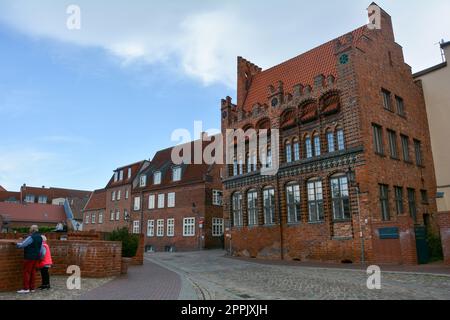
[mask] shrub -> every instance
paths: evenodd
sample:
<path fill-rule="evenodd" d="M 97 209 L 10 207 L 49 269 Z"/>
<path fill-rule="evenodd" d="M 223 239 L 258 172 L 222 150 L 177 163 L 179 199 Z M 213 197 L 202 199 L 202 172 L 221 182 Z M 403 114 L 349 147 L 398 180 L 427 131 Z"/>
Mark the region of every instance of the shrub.
<path fill-rule="evenodd" d="M 30 228 L 28 227 L 20 227 L 16 228 L 12 228 L 13 232 L 21 233 L 26 234 L 28 234 Z M 55 228 L 53 227 L 39 227 L 39 233 L 43 233 L 42 234 L 54 232 Z"/>
<path fill-rule="evenodd" d="M 121 241 L 122 243 L 122 257 L 131 258 L 135 256 L 136 256 L 137 251 L 139 244 L 139 237 L 136 235 L 131 234 L 128 232 L 128 228 L 124 227 L 126 228 L 119 229 L 114 231 L 108 235 L 107 240 L 110 241 Z"/>
<path fill-rule="evenodd" d="M 441 238 L 435 234 L 429 233 L 427 239 L 429 250 L 430 256 L 430 260 L 433 261 L 439 261 L 443 259 L 443 254 L 442 247 Z"/>

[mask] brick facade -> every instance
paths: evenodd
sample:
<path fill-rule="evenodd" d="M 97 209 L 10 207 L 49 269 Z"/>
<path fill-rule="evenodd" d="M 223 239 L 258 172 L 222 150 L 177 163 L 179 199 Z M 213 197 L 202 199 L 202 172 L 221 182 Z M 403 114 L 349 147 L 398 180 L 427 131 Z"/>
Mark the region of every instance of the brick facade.
<path fill-rule="evenodd" d="M 412 78 L 411 69 L 404 61 L 402 48 L 395 42 L 390 15 L 381 10 L 381 30 L 370 30 L 365 26 L 268 70 L 264 71 L 243 58 L 238 58 L 238 98 L 236 106 L 229 97 L 221 102 L 223 135 L 227 129 L 280 129 L 280 169 L 276 176 L 263 176 L 258 171 L 234 175 L 232 166 L 225 172 L 224 187 L 224 217 L 232 225 L 226 246 L 235 254 L 270 259 L 279 259 L 357 262 L 361 260 L 361 235 L 364 240 L 364 257 L 367 262 L 417 264 L 414 227 L 429 221 L 433 223 L 436 210 L 435 195 L 435 178 L 427 118 L 422 89 Z M 331 179 L 341 177 L 348 185 L 349 216 L 336 219 L 331 189 Z M 309 216 L 308 182 L 322 181 L 323 218 L 313 222 Z M 300 186 L 300 220 L 289 224 L 286 187 L 292 183 Z M 268 188 L 274 189 L 274 225 L 264 224 L 263 191 Z M 247 194 L 249 190 L 256 190 L 258 197 L 257 203 L 258 223 L 254 226 L 248 226 Z M 235 194 L 242 194 L 243 225 L 233 225 L 232 199 Z M 399 228 L 399 240 L 379 239 L 378 229 L 388 227 Z M 300 159 L 288 162 L 285 149 L 289 142 L 292 147 L 298 141 L 300 148 Z M 387 204 L 390 216 L 382 218 L 380 184 L 387 186 Z M 391 158 L 388 129 L 396 132 L 398 159 Z M 380 156 L 375 147 L 373 125 L 381 127 L 381 141 L 384 151 Z M 394 189 L 397 185 L 403 188 L 402 210 L 397 215 Z M 311 139 L 312 150 L 316 148 L 315 136 L 319 138 L 320 156 L 308 156 L 307 141 Z M 408 136 L 410 160 L 403 157 L 401 135 Z M 411 218 L 407 188 L 415 197 L 416 217 Z M 390 91 L 391 111 L 384 109 L 382 89 Z M 421 161 L 416 161 L 414 140 L 420 141 Z M 403 101 L 405 113 L 397 112 L 397 97 Z M 347 177 L 350 168 L 355 174 L 356 182 L 351 184 Z M 333 137 L 334 148 L 329 149 L 328 135 Z M 337 138 L 338 132 L 343 133 L 341 141 Z M 421 200 L 425 193 L 427 199 Z M 337 145 L 343 140 L 342 147 Z"/>
<path fill-rule="evenodd" d="M 444 258 L 444 262 L 445 264 L 450 265 L 450 212 L 440 212 L 438 215 L 438 222 L 442 244 L 443 254 Z"/>

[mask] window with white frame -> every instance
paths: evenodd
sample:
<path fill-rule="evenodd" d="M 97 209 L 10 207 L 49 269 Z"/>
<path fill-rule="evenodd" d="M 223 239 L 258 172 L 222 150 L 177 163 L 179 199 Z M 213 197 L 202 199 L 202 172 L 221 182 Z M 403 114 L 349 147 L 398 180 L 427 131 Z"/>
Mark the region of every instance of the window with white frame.
<path fill-rule="evenodd" d="M 320 137 L 317 133 L 314 137 L 314 145 L 315 155 L 316 157 L 321 155 L 321 148 Z"/>
<path fill-rule="evenodd" d="M 348 181 L 347 176 L 343 175 L 333 176 L 330 182 L 331 186 L 332 204 L 333 214 L 334 220 L 343 220 L 351 218 L 350 211 L 350 203 L 349 194 Z"/>
<path fill-rule="evenodd" d="M 98 222 L 99 224 L 103 224 L 104 215 L 102 210 L 100 213 L 99 211 L 99 217 Z"/>
<path fill-rule="evenodd" d="M 286 194 L 288 217 L 288 223 L 297 223 L 301 221 L 301 213 L 300 190 L 300 185 L 297 183 L 291 183 L 286 186 Z"/>
<path fill-rule="evenodd" d="M 46 204 L 48 199 L 47 196 L 39 196 L 38 199 L 38 203 L 42 204 Z"/>
<path fill-rule="evenodd" d="M 218 206 L 222 206 L 223 192 L 219 190 L 213 190 L 213 205 Z"/>
<path fill-rule="evenodd" d="M 345 150 L 345 145 L 344 130 L 342 129 L 338 129 L 337 133 L 338 149 L 340 151 Z"/>
<path fill-rule="evenodd" d="M 164 221 L 163 219 L 159 219 L 158 221 L 157 219 L 157 237 L 163 237 L 164 235 Z"/>
<path fill-rule="evenodd" d="M 115 220 L 118 221 L 120 220 L 120 210 L 118 209 L 117 208 L 116 213 Z"/>
<path fill-rule="evenodd" d="M 129 191 L 127 188 L 125 191 L 125 199 L 128 199 L 129 197 Z"/>
<path fill-rule="evenodd" d="M 125 209 L 124 212 L 124 220 L 127 221 L 129 220 L 129 214 L 127 209 Z"/>
<path fill-rule="evenodd" d="M 124 173 L 122 169 L 119 173 L 119 181 L 122 181 L 123 179 Z"/>
<path fill-rule="evenodd" d="M 175 206 L 175 193 L 168 193 L 168 208 L 174 208 Z"/>
<path fill-rule="evenodd" d="M 147 176 L 145 175 L 141 175 L 140 178 L 140 182 L 139 186 L 141 187 L 145 187 L 146 186 Z"/>
<path fill-rule="evenodd" d="M 224 233 L 224 220 L 220 218 L 213 218 L 212 221 L 212 236 L 215 237 L 219 237 L 223 235 Z"/>
<path fill-rule="evenodd" d="M 85 224 L 89 224 L 90 222 L 90 215 L 88 214 L 86 214 L 85 219 Z"/>
<path fill-rule="evenodd" d="M 97 214 L 93 213 L 91 215 L 91 223 L 94 224 L 96 223 L 96 215 Z"/>
<path fill-rule="evenodd" d="M 308 195 L 308 200 L 309 222 L 319 222 L 324 220 L 323 194 L 322 185 L 322 180 L 311 180 L 307 183 Z"/>
<path fill-rule="evenodd" d="M 148 205 L 148 209 L 153 210 L 151 209 L 155 209 L 155 195 L 151 194 L 153 195 L 149 195 Z"/>
<path fill-rule="evenodd" d="M 154 174 L 153 181 L 154 179 L 154 184 L 157 185 L 161 184 L 161 172 L 155 172 Z"/>
<path fill-rule="evenodd" d="M 287 163 L 291 163 L 292 161 L 292 149 L 290 141 L 287 141 L 285 144 L 285 151 L 286 161 Z"/>
<path fill-rule="evenodd" d="M 237 227 L 241 227 L 243 224 L 242 200 L 242 194 L 238 192 L 237 192 L 233 195 L 232 200 L 232 206 L 233 222 L 233 226 Z"/>
<path fill-rule="evenodd" d="M 248 221 L 248 225 L 251 226 L 258 225 L 258 214 L 257 203 L 258 195 L 257 190 L 252 190 L 248 191 L 247 196 L 247 201 Z"/>
<path fill-rule="evenodd" d="M 196 236 L 195 235 L 195 218 L 184 218 L 183 221 L 183 236 L 188 237 Z"/>
<path fill-rule="evenodd" d="M 111 200 L 114 201 L 116 200 L 116 193 L 117 192 L 113 191 L 111 196 Z"/>
<path fill-rule="evenodd" d="M 175 219 L 172 218 L 167 220 L 167 236 L 169 237 L 173 237 L 175 234 Z"/>
<path fill-rule="evenodd" d="M 110 211 L 110 221 L 114 221 L 115 219 L 115 212 L 114 211 Z"/>
<path fill-rule="evenodd" d="M 270 187 L 269 187 L 263 190 L 263 204 L 264 218 L 264 222 L 266 225 L 270 225 L 275 224 L 275 192 L 274 188 Z"/>
<path fill-rule="evenodd" d="M 154 227 L 155 227 L 154 224 L 154 220 L 148 220 L 147 225 L 147 237 L 154 237 L 155 232 Z"/>
<path fill-rule="evenodd" d="M 174 169 L 173 167 L 172 174 L 172 179 L 175 183 L 176 182 L 181 180 L 181 174 L 182 170 L 181 167 L 175 167 Z"/>
<path fill-rule="evenodd" d="M 134 197 L 134 211 L 136 211 L 140 210 L 141 202 L 141 201 L 140 197 Z"/>
<path fill-rule="evenodd" d="M 121 199 L 121 190 L 118 190 L 117 193 L 117 201 L 120 201 Z"/>
<path fill-rule="evenodd" d="M 328 151 L 330 153 L 331 153 L 335 152 L 335 148 L 334 133 L 332 131 L 328 131 L 327 133 Z"/>
<path fill-rule="evenodd" d="M 294 161 L 299 161 L 300 159 L 300 145 L 298 140 L 296 139 L 294 139 L 294 144 L 293 142 L 294 150 Z"/>
<path fill-rule="evenodd" d="M 140 221 L 138 220 L 134 221 L 133 222 L 133 234 L 139 234 L 140 232 Z"/>
<path fill-rule="evenodd" d="M 306 157 L 308 158 L 312 158 L 313 154 L 312 149 L 312 144 L 310 136 L 309 138 L 308 136 L 305 140 Z"/>
<path fill-rule="evenodd" d="M 118 172 L 116 172 L 118 171 L 114 172 L 114 182 L 117 182 L 118 180 Z"/>
<path fill-rule="evenodd" d="M 132 178 L 131 177 L 132 172 L 131 168 L 128 168 L 127 180 L 128 179 Z"/>
<path fill-rule="evenodd" d="M 164 208 L 165 204 L 165 194 L 159 194 L 158 197 L 158 208 Z"/>

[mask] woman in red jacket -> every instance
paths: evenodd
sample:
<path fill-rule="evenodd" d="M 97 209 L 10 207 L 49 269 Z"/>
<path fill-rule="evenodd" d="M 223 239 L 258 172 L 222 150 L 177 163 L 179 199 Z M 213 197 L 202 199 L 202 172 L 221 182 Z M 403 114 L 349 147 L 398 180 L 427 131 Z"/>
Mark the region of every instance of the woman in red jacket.
<path fill-rule="evenodd" d="M 50 279 L 49 270 L 51 267 L 53 263 L 51 255 L 50 249 L 47 243 L 47 239 L 43 234 L 42 236 L 43 241 L 42 243 L 41 256 L 41 260 L 39 266 L 41 274 L 42 281 L 42 285 L 38 288 L 41 290 L 49 290 L 50 288 Z"/>

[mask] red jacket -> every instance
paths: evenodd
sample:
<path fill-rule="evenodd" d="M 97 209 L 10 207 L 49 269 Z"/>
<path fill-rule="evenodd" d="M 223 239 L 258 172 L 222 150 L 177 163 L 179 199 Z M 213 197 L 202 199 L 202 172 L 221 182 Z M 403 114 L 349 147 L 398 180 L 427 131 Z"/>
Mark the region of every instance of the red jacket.
<path fill-rule="evenodd" d="M 39 268 L 42 268 L 46 266 L 50 266 L 54 264 L 53 263 L 51 255 L 50 249 L 47 243 L 43 243 L 42 245 L 45 249 L 45 255 L 41 260 L 39 266 Z"/>

